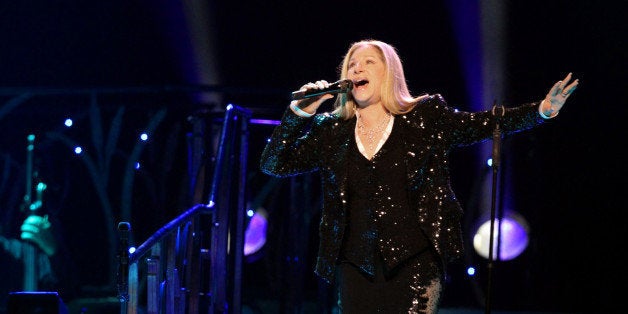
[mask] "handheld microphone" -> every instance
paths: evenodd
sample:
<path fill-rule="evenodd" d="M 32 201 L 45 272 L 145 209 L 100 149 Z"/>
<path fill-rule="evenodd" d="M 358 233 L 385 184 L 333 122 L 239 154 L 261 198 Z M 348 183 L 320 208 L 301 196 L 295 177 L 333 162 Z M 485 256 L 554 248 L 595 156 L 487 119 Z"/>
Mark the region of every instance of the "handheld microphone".
<path fill-rule="evenodd" d="M 350 91 L 353 86 L 353 82 L 348 79 L 340 80 L 329 85 L 329 87 L 322 89 L 311 89 L 304 91 L 301 90 L 292 92 L 292 100 L 299 100 L 308 98 L 315 97 L 326 94 L 331 94 L 346 93 Z"/>

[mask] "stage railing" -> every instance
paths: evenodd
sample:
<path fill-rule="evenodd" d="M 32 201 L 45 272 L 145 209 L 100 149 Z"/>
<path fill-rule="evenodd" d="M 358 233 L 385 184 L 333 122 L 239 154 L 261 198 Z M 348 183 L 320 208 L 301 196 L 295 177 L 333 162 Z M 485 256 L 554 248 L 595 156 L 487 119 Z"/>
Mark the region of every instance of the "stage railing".
<path fill-rule="evenodd" d="M 242 265 L 244 241 L 246 168 L 248 147 L 248 124 L 252 113 L 246 109 L 229 104 L 225 112 L 219 137 L 216 142 L 214 159 L 204 152 L 209 149 L 207 139 L 200 141 L 191 141 L 190 171 L 198 175 L 192 175 L 191 188 L 195 195 L 205 195 L 206 202 L 197 203 L 163 226 L 133 251 L 129 251 L 128 235 L 133 230 L 129 222 L 119 222 L 118 227 L 120 242 L 118 280 L 118 293 L 121 313 L 136 314 L 141 307 L 149 314 L 164 313 L 170 314 L 223 313 L 240 313 Z M 208 172 L 214 170 L 208 177 L 212 178 L 209 192 L 205 194 L 204 178 Z M 213 167 L 202 166 L 198 156 Z M 206 119 L 198 119 L 199 123 L 206 123 Z M 145 305 L 140 305 L 140 301 L 145 299 Z M 145 289 L 143 294 L 140 287 Z"/>

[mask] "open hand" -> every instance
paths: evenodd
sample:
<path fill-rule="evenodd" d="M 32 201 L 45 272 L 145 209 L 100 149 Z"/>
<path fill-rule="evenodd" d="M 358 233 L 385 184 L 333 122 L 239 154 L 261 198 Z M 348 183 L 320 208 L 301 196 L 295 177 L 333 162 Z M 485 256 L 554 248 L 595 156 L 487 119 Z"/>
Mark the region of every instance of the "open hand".
<path fill-rule="evenodd" d="M 562 107 L 566 101 L 566 100 L 573 92 L 577 87 L 579 82 L 578 79 L 574 80 L 570 82 L 572 78 L 572 73 L 569 73 L 564 79 L 555 83 L 550 90 L 546 96 L 543 102 L 541 110 L 548 116 L 555 116 Z"/>

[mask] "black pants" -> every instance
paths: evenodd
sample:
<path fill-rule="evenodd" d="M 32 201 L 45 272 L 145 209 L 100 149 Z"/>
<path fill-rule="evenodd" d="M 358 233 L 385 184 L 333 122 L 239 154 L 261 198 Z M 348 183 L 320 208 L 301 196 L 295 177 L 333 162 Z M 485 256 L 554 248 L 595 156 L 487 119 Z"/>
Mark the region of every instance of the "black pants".
<path fill-rule="evenodd" d="M 441 283 L 443 272 L 437 261 L 436 255 L 432 251 L 428 250 L 408 260 L 390 271 L 386 271 L 381 255 L 376 261 L 374 277 L 363 272 L 352 263 L 344 262 L 338 266 L 337 275 L 338 303 L 341 313 L 346 314 L 392 313 L 436 313 L 442 288 Z"/>

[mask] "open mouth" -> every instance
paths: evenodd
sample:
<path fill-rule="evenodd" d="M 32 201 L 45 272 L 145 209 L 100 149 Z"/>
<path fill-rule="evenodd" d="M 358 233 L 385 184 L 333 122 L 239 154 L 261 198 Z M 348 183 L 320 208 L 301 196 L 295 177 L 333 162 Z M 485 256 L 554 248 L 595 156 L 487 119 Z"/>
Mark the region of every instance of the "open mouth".
<path fill-rule="evenodd" d="M 366 85 L 369 83 L 368 80 L 364 79 L 360 79 L 362 80 L 358 80 L 354 82 L 354 87 L 358 88 Z"/>

